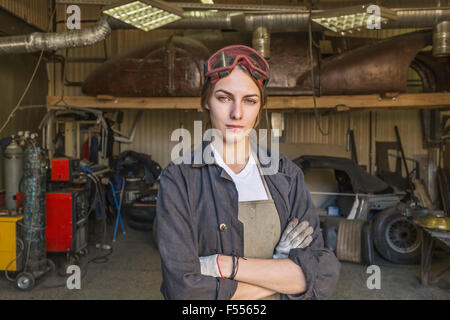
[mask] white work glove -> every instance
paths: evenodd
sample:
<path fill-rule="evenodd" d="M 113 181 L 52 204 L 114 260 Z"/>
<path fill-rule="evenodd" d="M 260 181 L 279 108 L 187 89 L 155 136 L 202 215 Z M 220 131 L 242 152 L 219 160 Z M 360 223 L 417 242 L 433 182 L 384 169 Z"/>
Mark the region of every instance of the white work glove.
<path fill-rule="evenodd" d="M 300 223 L 296 217 L 290 221 L 285 229 L 275 250 L 275 254 L 273 255 L 273 259 L 283 259 L 288 258 L 289 251 L 294 248 L 305 248 L 312 242 L 312 238 L 313 228 L 309 226 L 309 222 L 305 220 Z"/>
<path fill-rule="evenodd" d="M 201 269 L 201 274 L 207 276 L 217 277 L 221 277 L 218 265 L 217 258 L 218 254 L 214 254 L 209 256 L 199 257 Z"/>

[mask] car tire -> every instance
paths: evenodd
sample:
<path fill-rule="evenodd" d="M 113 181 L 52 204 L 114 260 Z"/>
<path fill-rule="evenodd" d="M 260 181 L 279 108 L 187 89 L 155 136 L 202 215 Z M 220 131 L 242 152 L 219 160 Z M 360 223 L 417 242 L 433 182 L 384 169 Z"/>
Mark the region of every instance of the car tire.
<path fill-rule="evenodd" d="M 372 221 L 366 221 L 363 225 L 361 235 L 361 257 L 362 263 L 363 263 L 368 266 L 372 265 L 374 262 L 374 247 L 373 234 Z"/>
<path fill-rule="evenodd" d="M 422 236 L 420 230 L 405 216 L 395 208 L 390 208 L 376 214 L 373 226 L 374 246 L 382 257 L 394 263 L 401 264 L 416 264 L 420 263 L 421 253 Z"/>
<path fill-rule="evenodd" d="M 132 222 L 147 223 L 152 224 L 156 213 L 156 209 L 153 207 L 131 207 L 126 209 L 126 215 L 128 219 L 134 221 Z"/>
<path fill-rule="evenodd" d="M 151 231 L 153 226 L 153 224 L 148 222 L 139 222 L 131 220 L 128 220 L 127 222 L 129 227 L 130 227 L 133 229 L 141 231 Z"/>

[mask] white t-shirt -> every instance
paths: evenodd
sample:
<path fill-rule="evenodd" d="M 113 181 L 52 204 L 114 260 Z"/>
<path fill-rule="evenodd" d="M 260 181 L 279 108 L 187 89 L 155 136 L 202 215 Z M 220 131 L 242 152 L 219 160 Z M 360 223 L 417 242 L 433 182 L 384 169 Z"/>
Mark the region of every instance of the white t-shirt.
<path fill-rule="evenodd" d="M 237 174 L 232 170 L 224 163 L 223 159 L 220 154 L 219 155 L 211 144 L 212 149 L 216 163 L 226 171 L 232 179 L 236 186 L 238 192 L 238 196 L 239 202 L 262 200 L 269 200 L 260 174 L 255 160 L 251 152 L 246 167 Z"/>

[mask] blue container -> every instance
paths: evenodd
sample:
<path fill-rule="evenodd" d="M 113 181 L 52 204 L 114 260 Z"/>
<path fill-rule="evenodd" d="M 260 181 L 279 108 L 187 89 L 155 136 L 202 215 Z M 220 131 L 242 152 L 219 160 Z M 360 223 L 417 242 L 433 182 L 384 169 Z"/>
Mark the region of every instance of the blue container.
<path fill-rule="evenodd" d="M 333 216 L 338 216 L 339 214 L 339 208 L 337 207 L 329 206 L 328 209 L 328 215 Z"/>

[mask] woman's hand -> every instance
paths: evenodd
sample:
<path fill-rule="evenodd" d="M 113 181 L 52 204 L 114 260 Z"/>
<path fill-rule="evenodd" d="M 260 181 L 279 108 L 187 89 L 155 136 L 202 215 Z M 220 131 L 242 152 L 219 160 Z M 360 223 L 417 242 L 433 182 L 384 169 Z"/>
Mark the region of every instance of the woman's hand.
<path fill-rule="evenodd" d="M 288 224 L 281 237 L 279 242 L 276 247 L 275 252 L 272 259 L 283 259 L 288 258 L 289 251 L 294 248 L 305 248 L 312 242 L 312 238 L 313 228 L 309 226 L 309 222 L 306 220 L 300 223 L 297 218 L 293 218 Z"/>

